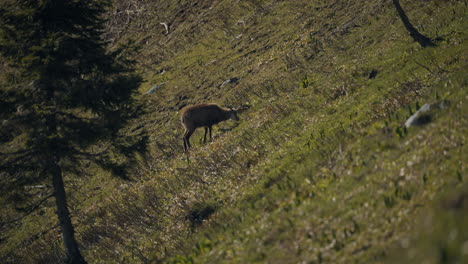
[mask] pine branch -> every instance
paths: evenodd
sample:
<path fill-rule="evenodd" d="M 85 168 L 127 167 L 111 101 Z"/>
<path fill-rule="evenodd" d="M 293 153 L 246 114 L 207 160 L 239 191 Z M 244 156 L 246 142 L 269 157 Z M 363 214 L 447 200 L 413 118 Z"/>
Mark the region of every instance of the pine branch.
<path fill-rule="evenodd" d="M 10 152 L 4 153 L 6 152 L 0 152 L 0 156 L 9 156 L 22 154 L 30 152 L 32 150 L 17 150 L 19 151 Z"/>
<path fill-rule="evenodd" d="M 35 211 L 44 203 L 49 199 L 55 195 L 53 193 L 48 195 L 39 201 L 27 210 L 27 212 L 23 215 L 14 219 L 6 221 L 7 222 L 0 222 L 0 226 L 4 227 L 3 226 L 15 223 L 23 219 L 31 214 Z"/>
<path fill-rule="evenodd" d="M 3 169 L 7 169 L 18 166 L 21 162 L 23 165 L 26 160 L 31 158 L 32 157 L 37 153 L 33 151 L 26 152 L 25 150 L 24 154 L 25 153 L 26 154 L 15 157 L 12 159 L 7 159 L 0 163 L 0 169 L 5 170 Z M 0 153 L 0 155 L 5 156 L 12 156 L 19 155 L 16 153 L 22 153 L 18 151 L 19 152 L 5 153 Z M 28 166 L 21 166 L 25 168 Z"/>

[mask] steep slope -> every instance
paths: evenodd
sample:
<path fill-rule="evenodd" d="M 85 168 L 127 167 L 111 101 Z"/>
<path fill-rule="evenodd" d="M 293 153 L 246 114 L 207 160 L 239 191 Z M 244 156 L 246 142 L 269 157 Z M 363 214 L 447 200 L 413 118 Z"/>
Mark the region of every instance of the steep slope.
<path fill-rule="evenodd" d="M 401 1 L 416 28 L 437 41 L 437 47 L 423 49 L 408 36 L 390 1 L 233 1 L 116 1 L 106 36 L 115 48 L 129 41 L 141 45 L 135 56 L 146 82 L 141 88 L 141 99 L 146 102 L 146 114 L 127 131 L 132 134 L 146 128 L 151 138 L 151 153 L 136 166 L 133 181 L 110 180 L 105 173 L 89 169 L 95 175 L 83 181 L 69 183 L 80 188 L 74 192 L 74 209 L 78 235 L 84 254 L 90 263 L 114 262 L 129 263 L 167 262 L 172 263 L 299 263 L 365 263 L 407 260 L 410 264 L 416 256 L 434 264 L 441 259 L 460 261 L 467 258 L 463 250 L 466 239 L 466 206 L 436 206 L 445 192 L 456 192 L 450 201 L 463 201 L 466 177 L 467 93 L 466 1 Z M 41 214 L 34 214 L 24 220 L 19 228 L 11 229 L 2 247 L 2 258 L 6 263 L 57 262 L 60 243 L 54 243 L 57 232 L 49 230 L 55 223 L 49 208 Z M 216 102 L 223 105 L 250 107 L 240 114 L 241 122 L 220 124 L 213 141 L 203 146 L 198 141 L 202 134 L 199 130 L 192 139 L 194 147 L 188 159 L 182 152 L 182 130 L 177 113 L 183 106 L 200 102 Z M 411 243 L 421 232 L 414 231 L 426 214 L 434 215 L 430 223 L 442 230 L 449 228 L 458 235 L 454 238 L 447 232 L 434 232 L 427 235 L 433 242 Z M 425 125 L 407 128 L 402 125 L 424 103 L 434 104 Z M 162 85 L 150 94 L 143 94 L 156 85 Z M 392 247 L 409 254 L 393 254 Z M 235 82 L 221 85 L 230 78 L 237 78 Z"/>

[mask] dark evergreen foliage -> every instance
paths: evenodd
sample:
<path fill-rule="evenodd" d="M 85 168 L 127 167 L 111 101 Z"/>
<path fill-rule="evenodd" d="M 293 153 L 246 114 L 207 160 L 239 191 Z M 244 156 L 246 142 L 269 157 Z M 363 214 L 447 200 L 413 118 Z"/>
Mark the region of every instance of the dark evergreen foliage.
<path fill-rule="evenodd" d="M 0 89 L 0 147 L 0 176 L 1 183 L 0 192 L 14 201 L 27 200 L 28 194 L 24 189 L 25 185 L 44 184 L 55 188 L 53 192 L 57 202 L 57 210 L 67 250 L 67 256 L 70 263 L 84 263 L 76 245 L 67 244 L 67 236 L 74 240 L 63 184 L 63 176 L 79 176 L 81 161 L 90 160 L 103 167 L 122 173 L 124 166 L 122 159 L 115 159 L 116 154 L 126 158 L 136 150 L 144 150 L 144 138 L 130 138 L 119 134 L 119 130 L 125 122 L 137 114 L 139 110 L 134 101 L 134 93 L 140 81 L 139 77 L 133 73 L 132 62 L 121 56 L 121 50 L 112 53 L 106 52 L 106 43 L 101 37 L 104 24 L 103 13 L 109 4 L 107 1 L 85 0 L 27 0 L 9 1 L 0 10 L 0 52 L 5 83 Z"/>

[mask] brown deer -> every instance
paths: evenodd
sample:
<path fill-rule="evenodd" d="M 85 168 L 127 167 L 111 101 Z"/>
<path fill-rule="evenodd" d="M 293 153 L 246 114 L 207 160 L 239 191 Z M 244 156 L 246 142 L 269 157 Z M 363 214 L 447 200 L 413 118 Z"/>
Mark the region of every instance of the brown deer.
<path fill-rule="evenodd" d="M 215 104 L 197 104 L 199 105 L 188 106 L 182 109 L 181 114 L 181 122 L 185 129 L 184 138 L 184 151 L 187 151 L 191 146 L 189 140 L 191 136 L 198 127 L 204 127 L 205 131 L 204 135 L 203 142 L 206 143 L 206 138 L 208 130 L 209 132 L 210 140 L 212 137 L 212 126 L 220 122 L 230 119 L 237 121 L 239 120 L 237 113 L 238 109 L 227 109 L 219 106 Z"/>

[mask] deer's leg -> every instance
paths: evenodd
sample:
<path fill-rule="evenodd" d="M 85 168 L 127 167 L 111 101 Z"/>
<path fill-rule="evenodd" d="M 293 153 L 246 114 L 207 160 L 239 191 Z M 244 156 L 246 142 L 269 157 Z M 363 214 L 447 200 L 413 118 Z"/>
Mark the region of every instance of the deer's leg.
<path fill-rule="evenodd" d="M 206 143 L 206 138 L 208 130 L 208 127 L 204 127 L 204 132 L 203 143 Z"/>
<path fill-rule="evenodd" d="M 189 141 L 190 137 L 193 133 L 194 131 L 187 129 L 186 130 L 184 136 L 184 151 L 186 151 L 190 148 L 191 148 L 190 142 Z"/>
<path fill-rule="evenodd" d="M 186 137 L 188 129 L 187 131 L 186 129 L 183 137 L 183 141 L 184 151 L 186 152 L 188 148 L 186 141 Z"/>
<path fill-rule="evenodd" d="M 211 142 L 212 136 L 212 126 L 209 126 L 208 128 L 209 132 L 209 137 Z"/>

